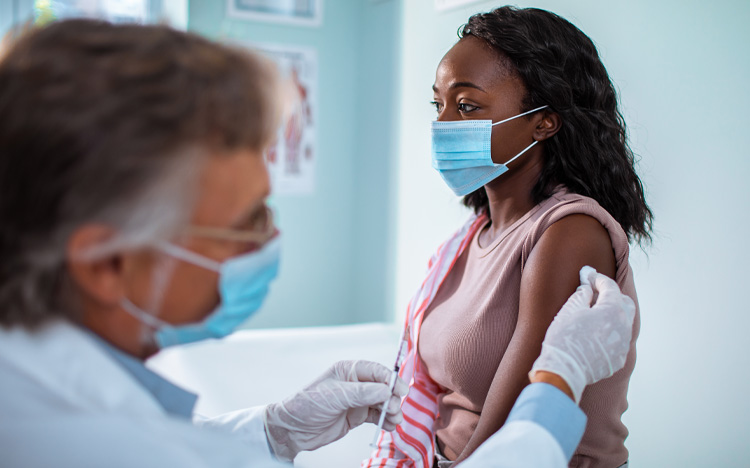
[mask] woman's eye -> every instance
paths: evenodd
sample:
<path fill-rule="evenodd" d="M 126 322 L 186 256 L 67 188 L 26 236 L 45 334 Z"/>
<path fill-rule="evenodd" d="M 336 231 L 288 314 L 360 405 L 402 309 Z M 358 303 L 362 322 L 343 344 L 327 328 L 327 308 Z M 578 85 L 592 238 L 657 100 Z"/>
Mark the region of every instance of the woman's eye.
<path fill-rule="evenodd" d="M 442 108 L 442 106 L 439 102 L 435 101 L 431 101 L 430 104 L 435 107 L 436 112 L 438 112 L 439 113 Z"/>
<path fill-rule="evenodd" d="M 479 108 L 470 104 L 464 103 L 460 103 L 459 102 L 458 107 L 459 112 L 464 113 L 472 112 L 473 111 Z"/>

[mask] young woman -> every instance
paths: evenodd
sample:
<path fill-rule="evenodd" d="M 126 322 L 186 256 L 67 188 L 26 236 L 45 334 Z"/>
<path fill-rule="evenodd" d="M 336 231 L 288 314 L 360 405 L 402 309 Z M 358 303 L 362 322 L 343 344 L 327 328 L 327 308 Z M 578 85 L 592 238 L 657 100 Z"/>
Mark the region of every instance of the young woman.
<path fill-rule="evenodd" d="M 504 7 L 471 17 L 461 31 L 459 40 L 440 62 L 433 87 L 437 121 L 433 123 L 432 165 L 476 215 L 437 251 L 425 282 L 408 309 L 407 326 L 410 347 L 401 375 L 410 380 L 411 390 L 402 405 L 405 421 L 394 433 L 382 433 L 378 448 L 362 466 L 444 467 L 463 460 L 503 425 L 516 398 L 529 381 L 527 376 L 554 315 L 579 283 L 578 271 L 586 264 L 615 279 L 622 290 L 638 304 L 629 262 L 629 241 L 649 242 L 652 218 L 636 169 L 614 88 L 591 40 L 568 21 L 545 10 Z M 628 433 L 620 418 L 627 407 L 627 387 L 635 362 L 635 342 L 640 327 L 637 313 L 631 349 L 624 368 L 575 397 L 588 417 L 587 431 L 569 466 L 616 468 L 627 464 L 628 452 L 623 443 Z"/>

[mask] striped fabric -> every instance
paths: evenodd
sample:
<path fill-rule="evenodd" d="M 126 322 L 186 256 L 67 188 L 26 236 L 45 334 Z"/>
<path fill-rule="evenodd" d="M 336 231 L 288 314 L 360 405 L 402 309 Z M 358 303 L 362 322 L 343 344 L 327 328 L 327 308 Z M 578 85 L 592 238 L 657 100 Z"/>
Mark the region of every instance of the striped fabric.
<path fill-rule="evenodd" d="M 435 296 L 443 281 L 482 223 L 487 219 L 485 215 L 477 217 L 473 215 L 462 227 L 440 246 L 429 262 L 427 275 L 422 285 L 408 305 L 405 326 L 408 331 L 407 354 L 400 368 L 400 377 L 409 383 L 409 392 L 402 402 L 404 421 L 392 432 L 382 432 L 378 440 L 378 446 L 373 452 L 370 458 L 362 462 L 361 468 L 428 468 L 432 466 L 435 450 L 434 424 L 437 417 L 439 387 L 421 366 L 418 357 L 417 343 L 424 313 Z"/>

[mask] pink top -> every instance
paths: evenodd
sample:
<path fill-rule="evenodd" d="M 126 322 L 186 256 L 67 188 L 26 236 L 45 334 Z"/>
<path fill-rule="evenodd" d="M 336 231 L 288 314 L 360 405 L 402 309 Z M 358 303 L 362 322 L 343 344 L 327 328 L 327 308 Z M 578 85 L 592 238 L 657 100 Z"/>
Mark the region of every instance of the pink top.
<path fill-rule="evenodd" d="M 419 354 L 428 374 L 444 391 L 438 395 L 438 414 L 434 429 L 440 445 L 455 453 L 461 453 L 475 429 L 494 376 L 513 335 L 518 317 L 521 277 L 525 261 L 536 243 L 547 228 L 562 217 L 573 214 L 585 214 L 596 218 L 609 232 L 616 258 L 616 280 L 621 289 L 638 304 L 631 270 L 628 262 L 629 248 L 626 236 L 619 224 L 594 200 L 561 189 L 523 216 L 490 245 L 483 248 L 478 243 L 480 228 L 448 274 L 426 311 L 418 346 Z M 588 417 L 587 430 L 571 462 L 570 467 L 618 467 L 628 459 L 628 452 L 623 443 L 628 433 L 620 418 L 627 407 L 626 397 L 629 379 L 635 365 L 635 341 L 638 335 L 640 323 L 637 307 L 633 341 L 625 367 L 609 378 L 587 388 L 583 394 L 580 406 Z"/>

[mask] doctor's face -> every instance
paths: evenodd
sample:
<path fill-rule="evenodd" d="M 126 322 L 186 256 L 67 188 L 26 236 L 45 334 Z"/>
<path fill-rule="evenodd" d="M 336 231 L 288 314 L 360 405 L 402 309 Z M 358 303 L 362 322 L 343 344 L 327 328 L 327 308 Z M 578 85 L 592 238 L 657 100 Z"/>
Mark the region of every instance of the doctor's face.
<path fill-rule="evenodd" d="M 138 253 L 130 262 L 124 295 L 139 308 L 156 314 L 160 319 L 175 325 L 199 322 L 212 312 L 220 302 L 217 272 L 168 256 L 156 251 Z M 196 202 L 190 221 L 191 226 L 245 231 L 249 230 L 248 222 L 261 210 L 265 210 L 265 200 L 270 190 L 269 177 L 261 151 L 240 150 L 221 154 L 214 154 L 205 164 L 199 177 Z M 243 242 L 190 235 L 187 229 L 185 234 L 179 236 L 171 242 L 209 259 L 221 262 L 248 251 L 249 245 Z M 143 326 L 135 318 L 123 317 L 135 329 Z M 159 297 L 155 311 L 149 311 L 148 304 L 154 300 L 155 294 Z M 165 283 L 160 283 L 158 272 L 165 272 Z M 154 353 L 157 349 L 149 349 L 144 352 L 146 356 Z"/>
<path fill-rule="evenodd" d="M 269 177 L 261 152 L 242 150 L 230 153 L 215 155 L 208 160 L 199 183 L 197 201 L 191 220 L 191 226 L 215 228 L 244 232 L 251 228 L 248 222 L 266 209 L 265 201 L 270 191 Z M 200 321 L 219 304 L 218 285 L 218 273 L 177 259 L 165 297 L 161 317 L 172 324 L 178 324 Z M 208 258 L 221 262 L 248 251 L 248 244 L 240 241 L 194 236 L 187 234 L 175 240 L 176 244 Z"/>

